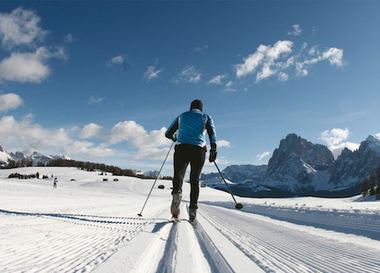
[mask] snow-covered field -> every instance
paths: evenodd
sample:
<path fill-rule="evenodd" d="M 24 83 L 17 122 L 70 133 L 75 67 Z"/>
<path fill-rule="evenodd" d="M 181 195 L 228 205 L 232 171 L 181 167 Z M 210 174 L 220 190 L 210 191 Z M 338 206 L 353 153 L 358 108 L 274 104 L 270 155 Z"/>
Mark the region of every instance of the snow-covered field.
<path fill-rule="evenodd" d="M 187 220 L 186 202 L 182 205 L 182 221 L 175 224 L 169 222 L 170 181 L 158 181 L 166 187 L 162 190 L 155 188 L 142 217 L 137 216 L 153 181 L 127 177 L 117 177 L 120 181 L 114 182 L 112 176 L 101 176 L 96 172 L 87 172 L 72 168 L 35 167 L 0 171 L 0 272 L 134 272 L 138 273 L 165 272 L 308 272 L 380 272 L 380 201 L 364 202 L 358 197 L 341 199 L 303 198 L 279 199 L 260 199 L 238 198 L 245 205 L 242 211 L 234 210 L 229 194 L 209 188 L 201 188 L 198 223 L 194 228 Z M 37 172 L 58 177 L 58 189 L 53 189 L 52 180 L 22 180 L 5 178 L 12 172 L 30 174 Z M 188 199 L 189 185 L 184 183 L 184 199 Z M 102 178 L 109 178 L 109 182 L 103 182 Z"/>

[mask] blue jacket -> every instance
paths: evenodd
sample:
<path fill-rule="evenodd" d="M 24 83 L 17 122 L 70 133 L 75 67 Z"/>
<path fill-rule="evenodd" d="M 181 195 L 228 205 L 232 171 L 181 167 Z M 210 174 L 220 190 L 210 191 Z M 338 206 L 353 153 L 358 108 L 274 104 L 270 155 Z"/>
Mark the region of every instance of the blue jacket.
<path fill-rule="evenodd" d="M 206 141 L 205 132 L 207 131 L 211 145 L 216 147 L 216 135 L 214 123 L 211 117 L 197 109 L 194 109 L 183 113 L 176 118 L 169 127 L 164 135 L 169 139 L 176 140 L 178 144 L 190 144 L 202 147 L 206 147 Z M 176 131 L 177 135 L 175 136 Z"/>

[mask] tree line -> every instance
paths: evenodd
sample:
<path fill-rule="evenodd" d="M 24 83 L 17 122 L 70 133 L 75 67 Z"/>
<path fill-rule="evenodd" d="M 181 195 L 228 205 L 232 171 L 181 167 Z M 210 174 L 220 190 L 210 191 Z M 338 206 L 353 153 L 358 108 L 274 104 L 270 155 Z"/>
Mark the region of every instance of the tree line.
<path fill-rule="evenodd" d="M 374 195 L 379 195 L 379 199 L 380 197 L 380 168 L 379 168 L 371 175 L 370 175 L 363 179 L 362 184 L 362 194 L 363 196 Z"/>
<path fill-rule="evenodd" d="M 36 164 L 33 164 L 33 161 L 29 159 L 19 160 L 20 161 L 9 160 L 7 165 L 3 168 L 10 169 L 24 167 L 30 167 L 34 166 L 43 167 L 47 166 L 50 167 L 74 167 L 78 168 L 82 170 L 91 171 L 99 171 L 111 173 L 115 176 L 126 176 L 139 178 L 144 179 L 152 179 L 152 177 L 141 174 L 137 174 L 135 170 L 129 169 L 124 169 L 111 165 L 107 165 L 103 163 L 99 163 L 80 161 L 70 159 L 66 159 L 56 158 L 58 159 L 53 159 L 46 162 L 40 162 Z M 172 176 L 164 176 L 159 179 L 168 180 L 172 180 Z"/>

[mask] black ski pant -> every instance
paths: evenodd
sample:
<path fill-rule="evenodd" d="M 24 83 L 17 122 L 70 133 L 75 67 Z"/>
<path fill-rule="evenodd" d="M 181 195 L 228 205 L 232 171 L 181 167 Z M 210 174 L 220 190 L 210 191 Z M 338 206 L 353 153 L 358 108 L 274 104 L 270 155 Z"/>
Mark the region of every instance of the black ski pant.
<path fill-rule="evenodd" d="M 172 194 L 178 193 L 182 193 L 182 189 L 183 181 L 186 171 L 189 162 L 191 167 L 190 178 L 190 183 L 191 187 L 190 194 L 190 208 L 196 209 L 198 208 L 197 204 L 199 195 L 199 180 L 200 176 L 205 160 L 206 151 L 206 147 L 200 147 L 195 145 L 187 144 L 180 144 L 175 146 L 174 159 L 174 168 L 173 187 Z"/>

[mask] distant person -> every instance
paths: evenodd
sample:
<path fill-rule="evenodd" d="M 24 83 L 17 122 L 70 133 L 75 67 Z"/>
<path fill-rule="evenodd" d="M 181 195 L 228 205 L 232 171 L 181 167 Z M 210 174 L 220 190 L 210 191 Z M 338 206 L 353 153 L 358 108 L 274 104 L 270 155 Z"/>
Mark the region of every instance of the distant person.
<path fill-rule="evenodd" d="M 53 186 L 53 188 L 56 189 L 57 188 L 58 180 L 56 176 L 54 179 Z"/>
<path fill-rule="evenodd" d="M 191 189 L 190 194 L 189 219 L 193 223 L 195 220 L 198 207 L 199 187 L 199 179 L 204 164 L 207 149 L 205 134 L 207 130 L 211 146 L 209 161 L 211 162 L 215 161 L 217 154 L 216 133 L 214 123 L 211 117 L 203 112 L 203 104 L 201 100 L 195 100 L 191 102 L 190 111 L 184 112 L 175 119 L 169 127 L 165 134 L 166 137 L 176 142 L 174 157 L 174 171 L 172 197 L 171 212 L 173 218 L 177 220 L 180 213 L 180 205 L 182 197 L 182 186 L 187 167 L 189 163 L 191 167 L 190 178 Z"/>

